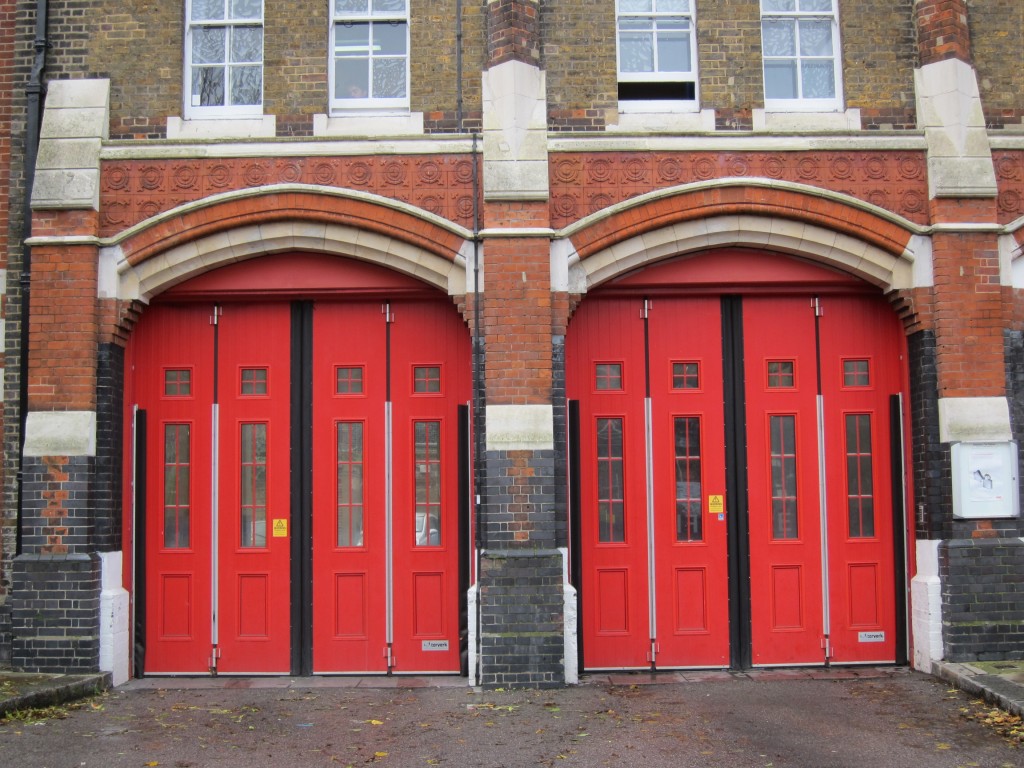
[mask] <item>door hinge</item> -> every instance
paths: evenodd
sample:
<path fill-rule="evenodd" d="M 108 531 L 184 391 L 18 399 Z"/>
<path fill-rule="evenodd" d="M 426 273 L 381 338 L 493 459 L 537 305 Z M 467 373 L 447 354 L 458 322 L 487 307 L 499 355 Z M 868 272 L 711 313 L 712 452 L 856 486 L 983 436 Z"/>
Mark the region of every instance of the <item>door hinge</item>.
<path fill-rule="evenodd" d="M 815 317 L 822 317 L 824 313 L 823 307 L 818 297 L 813 298 L 813 303 L 814 313 Z"/>
<path fill-rule="evenodd" d="M 641 319 L 648 319 L 650 310 L 653 305 L 652 301 L 645 298 L 643 302 L 641 313 Z"/>
<path fill-rule="evenodd" d="M 824 652 L 824 658 L 826 662 L 833 657 L 833 651 L 830 640 L 828 636 L 823 636 L 821 640 L 821 646 Z"/>
<path fill-rule="evenodd" d="M 213 313 L 210 319 L 210 324 L 216 327 L 219 323 L 219 318 L 223 313 L 223 308 L 219 305 L 215 305 L 213 308 Z"/>
<path fill-rule="evenodd" d="M 651 642 L 650 650 L 648 653 L 647 660 L 653 667 L 656 663 L 656 657 L 660 650 L 660 646 L 656 640 L 652 639 Z"/>
<path fill-rule="evenodd" d="M 382 654 L 386 659 L 386 666 L 389 673 L 395 667 L 396 660 L 392 653 L 392 648 L 390 644 L 385 646 Z"/>
<path fill-rule="evenodd" d="M 393 323 L 395 318 L 391 311 L 389 303 L 384 303 L 381 308 L 382 314 L 384 314 L 386 323 Z"/>
<path fill-rule="evenodd" d="M 217 663 L 221 655 L 221 649 L 217 646 L 213 646 L 211 650 L 211 654 L 209 658 L 209 671 L 212 677 L 217 675 Z"/>

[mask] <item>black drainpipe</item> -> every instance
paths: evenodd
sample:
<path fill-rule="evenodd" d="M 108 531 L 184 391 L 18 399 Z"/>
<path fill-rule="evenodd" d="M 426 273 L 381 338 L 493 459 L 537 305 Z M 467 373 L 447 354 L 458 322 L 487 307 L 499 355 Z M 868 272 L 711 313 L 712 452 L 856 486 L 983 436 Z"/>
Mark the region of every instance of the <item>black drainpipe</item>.
<path fill-rule="evenodd" d="M 32 233 L 32 217 L 31 202 L 40 134 L 44 91 L 43 75 L 46 67 L 48 6 L 48 0 L 37 0 L 34 44 L 34 59 L 26 91 L 26 126 L 24 152 L 23 250 L 19 282 L 21 296 L 20 311 L 19 390 L 18 396 L 20 425 L 17 482 L 16 539 L 16 556 L 22 552 L 22 532 L 23 456 L 28 408 L 28 380 L 29 334 L 31 281 L 31 246 L 25 243 Z"/>

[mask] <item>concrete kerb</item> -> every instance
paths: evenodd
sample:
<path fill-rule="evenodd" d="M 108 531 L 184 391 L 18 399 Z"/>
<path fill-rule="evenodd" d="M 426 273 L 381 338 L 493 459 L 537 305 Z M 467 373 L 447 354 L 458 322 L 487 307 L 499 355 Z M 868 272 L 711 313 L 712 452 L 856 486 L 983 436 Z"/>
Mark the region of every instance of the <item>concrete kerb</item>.
<path fill-rule="evenodd" d="M 1006 675 L 993 674 L 967 663 L 955 663 L 940 661 L 933 662 L 932 674 L 970 694 L 978 696 L 1013 715 L 1024 717 L 1024 685 Z"/>
<path fill-rule="evenodd" d="M 18 710 L 42 708 L 66 703 L 105 691 L 111 687 L 112 681 L 110 672 L 75 675 L 24 673 L 0 671 L 0 719 Z"/>

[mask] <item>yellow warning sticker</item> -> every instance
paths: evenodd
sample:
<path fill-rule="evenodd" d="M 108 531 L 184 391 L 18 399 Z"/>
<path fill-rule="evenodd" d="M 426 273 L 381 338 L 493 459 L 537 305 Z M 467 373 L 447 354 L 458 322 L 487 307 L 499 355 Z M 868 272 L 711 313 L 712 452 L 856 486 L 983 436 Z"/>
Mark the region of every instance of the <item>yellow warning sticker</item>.
<path fill-rule="evenodd" d="M 288 519 L 274 519 L 272 528 L 273 532 L 273 537 L 288 537 Z"/>
<path fill-rule="evenodd" d="M 709 495 L 708 500 L 708 514 L 722 514 L 725 512 L 724 501 L 724 496 L 720 495 Z"/>

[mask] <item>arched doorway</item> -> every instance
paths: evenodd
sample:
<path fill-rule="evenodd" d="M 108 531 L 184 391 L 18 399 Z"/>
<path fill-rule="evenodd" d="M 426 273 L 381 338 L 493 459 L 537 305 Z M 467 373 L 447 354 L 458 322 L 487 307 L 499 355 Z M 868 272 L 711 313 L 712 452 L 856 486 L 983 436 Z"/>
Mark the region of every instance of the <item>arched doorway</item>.
<path fill-rule="evenodd" d="M 572 506 L 574 570 L 581 601 L 581 647 L 585 669 L 703 667 L 892 662 L 904 660 L 902 433 L 903 343 L 899 322 L 877 289 L 843 273 L 791 257 L 755 250 L 729 249 L 657 263 L 610 281 L 589 293 L 572 318 L 566 339 L 567 383 L 578 488 Z"/>
<path fill-rule="evenodd" d="M 469 334 L 450 298 L 414 279 L 368 263 L 326 255 L 287 252 L 216 269 L 167 290 L 147 308 L 133 332 L 127 350 L 125 403 L 135 434 L 129 477 L 134 473 L 134 534 L 137 672 L 151 674 L 215 672 L 277 674 L 458 672 L 465 632 L 464 605 L 468 524 L 459 467 L 467 462 L 464 404 L 469 400 Z"/>

